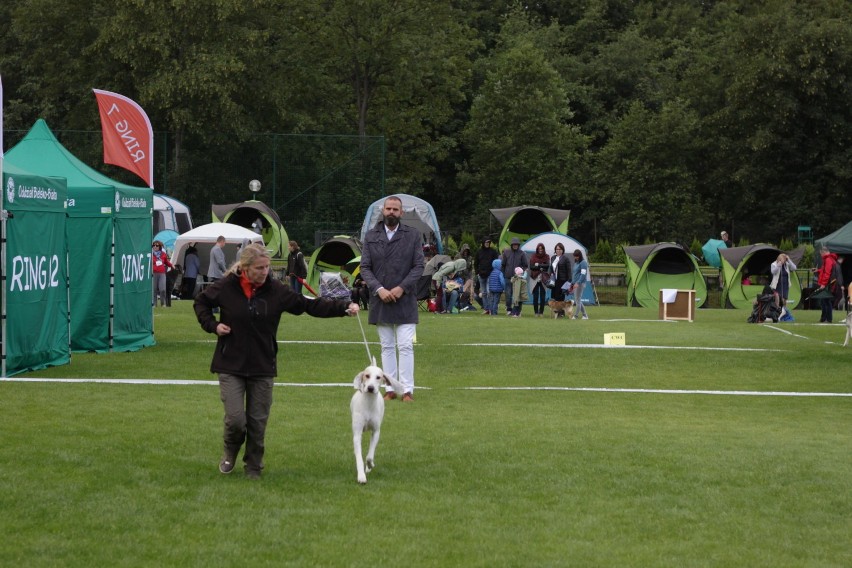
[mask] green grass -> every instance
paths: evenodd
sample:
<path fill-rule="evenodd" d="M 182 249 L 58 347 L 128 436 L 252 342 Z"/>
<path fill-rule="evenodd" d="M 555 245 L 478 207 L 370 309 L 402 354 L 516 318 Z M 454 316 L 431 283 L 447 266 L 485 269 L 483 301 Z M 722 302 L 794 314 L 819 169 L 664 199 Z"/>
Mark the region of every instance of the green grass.
<path fill-rule="evenodd" d="M 852 564 L 849 536 L 852 525 L 852 398 L 643 393 L 590 390 L 470 390 L 466 387 L 534 387 L 850 393 L 851 348 L 842 349 L 843 327 L 818 325 L 819 312 L 795 311 L 796 323 L 775 325 L 796 335 L 745 323 L 746 312 L 731 310 L 699 310 L 696 322 L 658 322 L 653 310 L 603 307 L 590 309 L 590 321 L 520 318 L 423 314 L 418 332 L 415 404 L 388 403 L 376 467 L 365 487 L 356 483 L 351 444 L 348 387 L 277 387 L 267 438 L 266 470 L 260 483 L 247 481 L 239 471 L 224 477 L 216 469 L 221 447 L 221 407 L 216 386 L 0 381 L 0 534 L 0 564 L 46 566 L 221 566 L 241 564 L 311 566 L 843 566 Z M 24 375 L 30 377 L 214 380 L 208 371 L 213 337 L 200 331 L 186 301 L 155 312 L 157 346 L 130 354 L 73 354 L 71 364 Z M 284 316 L 281 330 L 280 383 L 349 383 L 367 360 L 357 320 Z M 625 332 L 628 346 L 656 346 L 664 349 L 599 349 L 607 332 Z M 373 355 L 379 356 L 374 328 L 365 324 Z M 524 343 L 519 346 L 469 345 L 477 343 Z"/>

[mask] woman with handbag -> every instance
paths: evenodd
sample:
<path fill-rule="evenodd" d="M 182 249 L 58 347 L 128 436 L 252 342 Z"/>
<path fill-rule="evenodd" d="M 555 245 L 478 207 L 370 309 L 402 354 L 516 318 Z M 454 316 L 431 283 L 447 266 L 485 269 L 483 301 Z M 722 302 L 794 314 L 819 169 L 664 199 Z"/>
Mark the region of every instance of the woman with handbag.
<path fill-rule="evenodd" d="M 536 245 L 535 253 L 530 258 L 530 279 L 533 284 L 532 291 L 532 297 L 535 317 L 542 317 L 544 308 L 546 304 L 546 284 L 549 279 L 550 262 L 550 258 L 546 252 L 543 242 Z"/>
<path fill-rule="evenodd" d="M 563 285 L 570 280 L 572 269 L 571 257 L 565 254 L 564 244 L 557 243 L 554 248 L 554 254 L 550 260 L 550 281 L 554 282 L 551 291 L 551 299 L 558 301 L 565 301 L 565 290 L 563 290 Z M 558 317 L 564 317 L 564 312 L 560 312 Z"/>

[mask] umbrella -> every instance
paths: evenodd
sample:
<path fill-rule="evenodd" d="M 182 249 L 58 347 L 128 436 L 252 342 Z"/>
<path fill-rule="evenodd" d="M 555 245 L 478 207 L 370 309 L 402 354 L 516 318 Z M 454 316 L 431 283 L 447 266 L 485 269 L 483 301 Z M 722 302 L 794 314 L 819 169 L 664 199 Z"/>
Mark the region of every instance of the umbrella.
<path fill-rule="evenodd" d="M 821 287 L 812 293 L 806 300 L 814 300 L 833 299 L 834 297 L 831 291 L 826 287 Z"/>
<path fill-rule="evenodd" d="M 319 296 L 316 291 L 312 289 L 305 279 L 304 279 L 300 277 L 296 276 L 298 282 L 302 285 L 310 292 L 316 297 L 320 297 Z"/>
<path fill-rule="evenodd" d="M 167 253 L 171 256 L 174 249 L 176 240 L 179 236 L 178 232 L 171 230 L 163 230 L 154 235 L 154 240 L 158 240 L 163 243 Z"/>
<path fill-rule="evenodd" d="M 702 247 L 702 252 L 705 262 L 709 265 L 720 269 L 721 263 L 719 249 L 722 248 L 727 248 L 727 246 L 722 240 L 714 239 L 709 239 Z"/>

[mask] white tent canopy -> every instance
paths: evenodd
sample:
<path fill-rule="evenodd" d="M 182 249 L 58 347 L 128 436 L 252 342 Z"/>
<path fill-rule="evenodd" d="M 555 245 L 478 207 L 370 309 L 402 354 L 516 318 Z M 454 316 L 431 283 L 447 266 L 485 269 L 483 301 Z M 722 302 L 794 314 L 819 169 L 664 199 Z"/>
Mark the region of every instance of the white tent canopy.
<path fill-rule="evenodd" d="M 237 259 L 237 251 L 244 241 L 255 243 L 264 244 L 261 235 L 241 226 L 228 223 L 210 223 L 195 228 L 182 234 L 175 240 L 174 251 L 171 259 L 174 264 L 183 266 L 186 249 L 191 245 L 196 247 L 201 265 L 201 275 L 206 275 L 209 264 L 210 252 L 219 236 L 224 236 L 226 241 L 224 249 L 227 266 L 231 266 Z"/>

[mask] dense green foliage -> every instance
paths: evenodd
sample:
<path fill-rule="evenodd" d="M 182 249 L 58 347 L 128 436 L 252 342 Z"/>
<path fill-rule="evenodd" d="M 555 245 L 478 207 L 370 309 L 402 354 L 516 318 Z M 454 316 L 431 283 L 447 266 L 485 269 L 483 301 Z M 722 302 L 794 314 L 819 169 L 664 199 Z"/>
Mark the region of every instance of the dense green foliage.
<path fill-rule="evenodd" d="M 444 229 L 459 237 L 464 229 L 478 236 L 490 230 L 488 208 L 528 204 L 572 209 L 571 234 L 591 245 L 602 237 L 612 242 L 703 241 L 726 228 L 736 242 L 777 242 L 795 238 L 797 225 L 810 224 L 820 236 L 852 219 L 849 189 L 852 174 L 852 5 L 846 0 L 800 2 L 793 0 L 546 0 L 539 2 L 431 0 L 215 1 L 14 0 L 0 4 L 0 65 L 5 93 L 5 129 L 26 131 L 37 118 L 45 118 L 54 130 L 98 130 L 100 126 L 91 88 L 114 90 L 137 100 L 147 111 L 158 134 L 158 174 L 169 193 L 189 203 L 198 220 L 208 220 L 209 203 L 243 200 L 246 192 L 224 181 L 259 163 L 270 150 L 252 137 L 258 133 L 348 134 L 362 139 L 385 137 L 384 185 L 375 183 L 375 163 L 363 165 L 372 171 L 337 188 L 340 199 L 322 197 L 288 220 L 342 222 L 353 211 L 361 211 L 381 193 L 404 192 L 423 196 L 434 205 Z M 307 146 L 301 152 L 321 164 L 335 159 Z M 297 169 L 292 162 L 274 168 Z"/>

